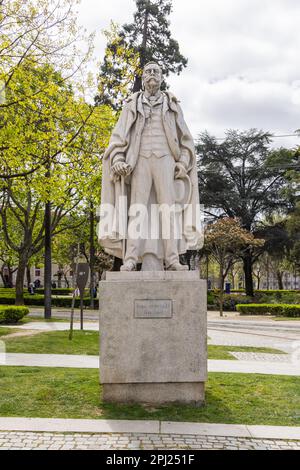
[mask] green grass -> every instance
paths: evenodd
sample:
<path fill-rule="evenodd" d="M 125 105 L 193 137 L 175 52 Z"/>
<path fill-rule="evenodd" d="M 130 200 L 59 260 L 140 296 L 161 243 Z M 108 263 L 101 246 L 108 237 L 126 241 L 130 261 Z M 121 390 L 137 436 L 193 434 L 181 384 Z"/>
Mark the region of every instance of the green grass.
<path fill-rule="evenodd" d="M 169 405 L 153 407 L 140 405 L 103 404 L 101 400 L 101 390 L 97 370 L 62 368 L 15 367 L 1 366 L 0 371 L 0 416 L 68 418 L 135 419 L 158 419 L 162 420 L 222 423 L 233 423 L 300 426 L 300 377 L 258 375 L 254 374 L 242 374 L 210 373 L 206 388 L 206 404 L 202 407 L 194 407 L 190 405 Z"/>
<path fill-rule="evenodd" d="M 3 336 L 20 331 L 19 329 L 10 328 L 6 327 L 1 327 L 0 325 L 0 337 Z"/>
<path fill-rule="evenodd" d="M 35 322 L 43 322 L 47 323 L 56 322 L 64 322 L 68 323 L 70 322 L 70 318 L 53 317 L 49 319 L 45 319 L 44 317 L 40 316 L 41 317 L 35 316 L 29 316 L 24 319 L 25 320 L 24 323 Z"/>
<path fill-rule="evenodd" d="M 286 354 L 281 350 L 263 347 L 246 347 L 234 346 L 212 345 L 208 345 L 208 358 L 218 360 L 235 360 L 236 358 L 229 353 L 232 352 L 251 352 L 260 353 L 281 354 Z"/>
<path fill-rule="evenodd" d="M 53 317 L 49 319 L 45 319 L 44 317 L 35 317 L 27 316 L 29 317 L 24 317 L 15 325 L 20 325 L 29 323 L 34 322 L 43 322 L 47 323 L 58 322 L 64 322 L 69 323 L 71 319 L 67 318 L 63 318 Z M 77 320 L 76 320 L 77 322 L 79 321 Z M 75 324 L 75 319 L 74 322 Z"/>
<path fill-rule="evenodd" d="M 273 320 L 278 321 L 300 321 L 300 317 L 287 317 L 279 316 L 281 317 L 276 317 L 272 318 Z"/>
<path fill-rule="evenodd" d="M 7 352 L 21 353 L 52 354 L 67 354 L 90 355 L 99 355 L 99 333 L 94 331 L 76 331 L 73 332 L 73 338 L 71 342 L 68 338 L 69 331 L 58 331 L 46 332 L 31 336 L 16 338 L 9 338 L 5 340 Z"/>
<path fill-rule="evenodd" d="M 80 331 L 76 330 L 73 334 L 73 341 L 68 340 L 69 331 L 54 331 L 41 333 L 33 336 L 10 338 L 5 339 L 7 352 L 20 353 L 53 354 L 68 354 L 99 355 L 99 333 L 95 331 Z M 224 359 L 235 360 L 234 356 L 230 355 L 230 351 L 253 352 L 276 353 L 281 353 L 283 352 L 275 349 L 265 348 L 242 347 L 232 346 L 222 346 L 208 345 L 208 355 L 209 359 Z"/>

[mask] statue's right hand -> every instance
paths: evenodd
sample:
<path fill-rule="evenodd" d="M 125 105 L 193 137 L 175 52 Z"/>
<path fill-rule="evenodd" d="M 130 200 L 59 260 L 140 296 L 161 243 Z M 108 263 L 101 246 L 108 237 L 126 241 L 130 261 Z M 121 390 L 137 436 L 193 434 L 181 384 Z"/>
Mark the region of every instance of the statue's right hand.
<path fill-rule="evenodd" d="M 131 166 L 124 162 L 118 162 L 114 164 L 111 169 L 114 175 L 117 176 L 124 176 L 128 175 L 132 171 Z"/>

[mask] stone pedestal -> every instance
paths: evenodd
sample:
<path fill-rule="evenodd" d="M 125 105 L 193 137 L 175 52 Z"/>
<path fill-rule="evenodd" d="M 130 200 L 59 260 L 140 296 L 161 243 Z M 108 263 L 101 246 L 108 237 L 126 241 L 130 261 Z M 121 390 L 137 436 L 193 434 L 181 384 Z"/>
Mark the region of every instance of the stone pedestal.
<path fill-rule="evenodd" d="M 103 386 L 103 401 L 108 402 L 144 402 L 158 404 L 175 402 L 200 404 L 204 402 L 204 383 L 207 377 L 207 357 L 206 292 L 206 281 L 199 280 L 199 272 L 194 271 L 184 272 L 167 272 L 161 271 L 153 272 L 141 271 L 139 272 L 106 272 L 106 280 L 100 282 L 99 288 L 100 304 L 100 380 Z"/>

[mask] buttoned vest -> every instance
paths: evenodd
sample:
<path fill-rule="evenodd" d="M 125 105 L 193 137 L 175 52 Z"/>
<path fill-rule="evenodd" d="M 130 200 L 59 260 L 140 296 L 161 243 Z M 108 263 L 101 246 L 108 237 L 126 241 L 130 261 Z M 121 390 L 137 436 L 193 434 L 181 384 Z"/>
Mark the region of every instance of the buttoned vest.
<path fill-rule="evenodd" d="M 148 158 L 153 155 L 158 158 L 162 157 L 166 155 L 172 155 L 167 139 L 164 128 L 162 117 L 163 119 L 162 106 L 162 99 L 157 104 L 153 105 L 143 102 L 143 108 L 145 116 L 145 123 L 143 131 L 141 137 L 140 150 L 139 154 L 144 157 Z"/>

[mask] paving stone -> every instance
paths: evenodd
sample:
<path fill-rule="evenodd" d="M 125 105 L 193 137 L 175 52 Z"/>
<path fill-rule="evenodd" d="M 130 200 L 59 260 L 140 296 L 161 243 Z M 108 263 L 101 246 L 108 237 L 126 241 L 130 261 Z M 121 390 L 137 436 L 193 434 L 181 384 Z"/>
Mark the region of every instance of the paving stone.
<path fill-rule="evenodd" d="M 71 449 L 92 450 L 130 449 L 161 450 L 166 449 L 170 450 L 183 449 L 201 449 L 254 450 L 284 450 L 291 449 L 300 450 L 300 440 L 298 441 L 250 438 L 237 438 L 229 437 L 185 435 L 134 433 L 115 434 L 111 433 L 98 434 L 94 433 L 89 434 L 47 433 L 15 432 L 0 433 L 0 450 L 11 449 L 32 449 L 67 450 Z"/>

